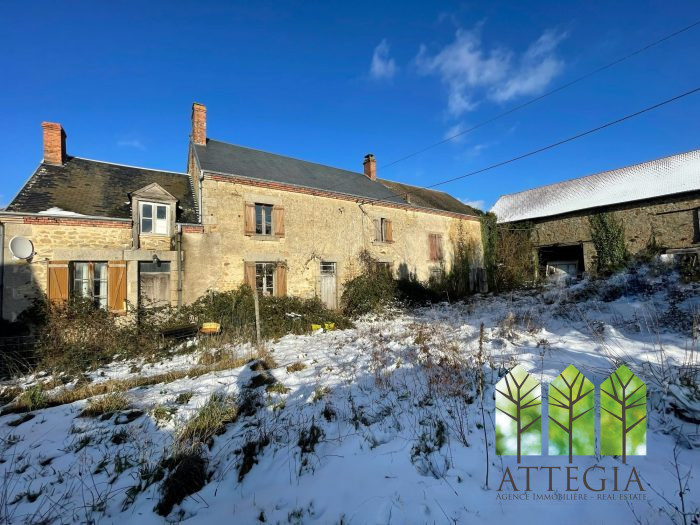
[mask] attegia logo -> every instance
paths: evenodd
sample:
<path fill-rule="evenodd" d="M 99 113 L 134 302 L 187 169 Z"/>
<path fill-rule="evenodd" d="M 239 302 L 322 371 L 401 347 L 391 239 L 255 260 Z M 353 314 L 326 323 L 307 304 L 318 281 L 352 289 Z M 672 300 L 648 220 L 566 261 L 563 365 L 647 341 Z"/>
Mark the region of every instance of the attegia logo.
<path fill-rule="evenodd" d="M 571 464 L 574 455 L 590 456 L 595 454 L 595 386 L 571 364 L 549 384 L 548 419 L 549 455 L 566 455 Z M 628 455 L 646 455 L 646 385 L 623 364 L 601 384 L 600 391 L 600 454 L 621 456 L 624 464 Z M 522 455 L 541 455 L 542 411 L 542 398 L 541 385 L 518 364 L 496 384 L 496 454 L 501 455 L 515 455 L 519 464 Z"/>

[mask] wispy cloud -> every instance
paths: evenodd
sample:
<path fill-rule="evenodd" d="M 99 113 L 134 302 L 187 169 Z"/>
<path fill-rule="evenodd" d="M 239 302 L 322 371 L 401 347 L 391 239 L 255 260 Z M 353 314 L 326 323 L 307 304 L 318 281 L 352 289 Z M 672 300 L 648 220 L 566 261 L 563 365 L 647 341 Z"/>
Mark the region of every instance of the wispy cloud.
<path fill-rule="evenodd" d="M 461 135 L 467 128 L 463 122 L 458 122 L 458 123 L 448 128 L 443 135 L 443 139 L 448 140 L 448 139 L 455 143 L 460 143 L 464 141 L 464 135 Z"/>
<path fill-rule="evenodd" d="M 462 198 L 460 199 L 459 199 L 462 203 L 468 206 L 482 210 L 486 209 L 485 208 L 485 201 L 483 200 L 471 200 L 467 198 Z"/>
<path fill-rule="evenodd" d="M 145 146 L 140 140 L 136 139 L 121 139 L 117 141 L 117 146 L 121 147 L 132 148 L 142 150 L 146 150 Z"/>
<path fill-rule="evenodd" d="M 564 63 L 556 54 L 558 44 L 565 38 L 567 34 L 552 30 L 546 31 L 521 54 L 504 47 L 485 48 L 481 36 L 481 24 L 470 30 L 457 29 L 454 40 L 436 53 L 431 55 L 426 46 L 422 45 L 416 58 L 416 62 L 419 72 L 426 75 L 437 75 L 446 86 L 448 93 L 447 109 L 451 116 L 457 117 L 468 111 L 474 110 L 482 98 L 486 98 L 498 102 L 504 102 L 519 96 L 538 94 L 564 69 Z"/>
<path fill-rule="evenodd" d="M 395 60 L 390 57 L 390 48 L 386 39 L 383 39 L 375 48 L 373 52 L 370 68 L 370 75 L 373 79 L 380 80 L 387 80 L 394 77 L 398 69 Z"/>

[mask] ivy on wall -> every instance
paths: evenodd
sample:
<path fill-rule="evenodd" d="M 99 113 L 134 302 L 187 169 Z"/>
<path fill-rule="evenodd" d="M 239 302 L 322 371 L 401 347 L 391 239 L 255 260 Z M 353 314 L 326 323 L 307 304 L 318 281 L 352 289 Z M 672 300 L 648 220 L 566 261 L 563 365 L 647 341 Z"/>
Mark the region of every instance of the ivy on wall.
<path fill-rule="evenodd" d="M 625 265 L 629 257 L 625 242 L 624 228 L 623 224 L 610 213 L 605 212 L 593 215 L 589 217 L 592 241 L 597 254 L 597 270 L 600 272 L 609 272 L 617 270 Z"/>

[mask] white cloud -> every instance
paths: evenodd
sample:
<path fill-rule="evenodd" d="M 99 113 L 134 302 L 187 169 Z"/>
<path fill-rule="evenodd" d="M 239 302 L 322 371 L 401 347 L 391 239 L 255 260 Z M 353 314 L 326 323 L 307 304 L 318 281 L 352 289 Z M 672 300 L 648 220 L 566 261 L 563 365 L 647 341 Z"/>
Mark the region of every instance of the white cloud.
<path fill-rule="evenodd" d="M 545 31 L 519 58 L 514 51 L 503 47 L 485 48 L 481 38 L 481 26 L 470 30 L 458 29 L 454 40 L 434 55 L 430 55 L 426 47 L 422 45 L 415 60 L 421 74 L 433 74 L 438 76 L 448 89 L 448 112 L 455 117 L 472 110 L 477 106 L 480 99 L 485 97 L 498 102 L 503 102 L 519 96 L 539 93 L 563 70 L 564 62 L 555 56 L 557 46 L 566 35 L 552 30 Z"/>
<path fill-rule="evenodd" d="M 443 139 L 450 140 L 455 143 L 460 143 L 464 141 L 464 135 L 460 135 L 468 128 L 461 121 L 446 130 L 443 136 Z"/>
<path fill-rule="evenodd" d="M 486 209 L 485 208 L 485 201 L 483 200 L 470 200 L 467 198 L 461 198 L 463 199 L 459 199 L 462 203 L 468 206 L 482 210 Z"/>
<path fill-rule="evenodd" d="M 121 147 L 125 147 L 137 149 L 142 150 L 146 150 L 145 146 L 140 140 L 136 139 L 121 139 L 117 141 L 117 146 Z"/>
<path fill-rule="evenodd" d="M 375 48 L 373 54 L 370 67 L 370 76 L 375 79 L 380 80 L 393 78 L 397 71 L 397 67 L 394 59 L 389 56 L 390 47 L 386 39 L 383 39 Z"/>

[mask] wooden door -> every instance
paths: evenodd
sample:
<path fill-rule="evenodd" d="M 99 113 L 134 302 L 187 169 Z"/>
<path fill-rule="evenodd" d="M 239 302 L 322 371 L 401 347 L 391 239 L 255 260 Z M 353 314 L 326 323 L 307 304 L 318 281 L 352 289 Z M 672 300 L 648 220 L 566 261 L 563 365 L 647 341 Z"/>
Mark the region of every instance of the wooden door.
<path fill-rule="evenodd" d="M 336 264 L 335 262 L 321 262 L 321 281 L 320 285 L 321 297 L 322 302 L 330 309 L 334 309 L 337 308 L 337 287 Z"/>

